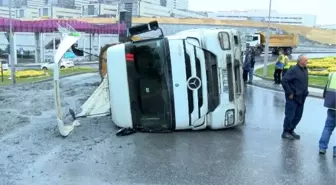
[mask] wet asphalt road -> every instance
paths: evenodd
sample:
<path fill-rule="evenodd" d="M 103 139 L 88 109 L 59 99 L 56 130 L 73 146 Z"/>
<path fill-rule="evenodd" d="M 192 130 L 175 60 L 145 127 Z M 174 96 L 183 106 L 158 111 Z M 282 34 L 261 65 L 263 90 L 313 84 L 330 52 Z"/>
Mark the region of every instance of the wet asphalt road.
<path fill-rule="evenodd" d="M 164 134 L 137 133 L 133 135 L 122 137 L 115 137 L 116 129 L 107 117 L 82 120 L 82 126 L 76 128 L 73 134 L 66 138 L 61 138 L 57 132 L 52 100 L 52 87 L 51 83 L 40 84 L 42 89 L 29 90 L 23 87 L 18 88 L 17 91 L 26 91 L 27 97 L 20 99 L 22 105 L 26 105 L 30 93 L 43 93 L 44 97 L 39 102 L 35 109 L 33 103 L 30 108 L 40 113 L 29 117 L 31 122 L 13 128 L 6 134 L 0 135 L 0 185 L 7 185 L 129 185 L 253 185 L 328 185 L 335 184 L 335 170 L 336 160 L 332 158 L 331 150 L 324 156 L 318 156 L 318 140 L 324 124 L 326 112 L 321 99 L 308 98 L 302 120 L 297 129 L 302 138 L 298 141 L 288 141 L 280 139 L 284 108 L 284 97 L 281 93 L 255 87 L 248 86 L 246 90 L 247 120 L 246 125 L 232 129 L 217 131 L 201 131 L 197 132 L 187 131 Z M 94 83 L 99 79 L 97 74 L 80 77 L 71 77 L 64 81 L 61 88 L 67 106 L 78 108 L 95 88 Z M 14 108 L 18 104 L 11 104 L 0 99 L 2 106 L 0 110 L 15 112 Z M 44 103 L 46 107 L 44 111 L 40 106 Z M 0 90 L 2 94 L 6 94 L 7 90 Z M 87 78 L 86 84 L 80 78 Z M 335 137 L 330 143 L 335 145 Z M 25 107 L 19 107 L 22 112 Z"/>

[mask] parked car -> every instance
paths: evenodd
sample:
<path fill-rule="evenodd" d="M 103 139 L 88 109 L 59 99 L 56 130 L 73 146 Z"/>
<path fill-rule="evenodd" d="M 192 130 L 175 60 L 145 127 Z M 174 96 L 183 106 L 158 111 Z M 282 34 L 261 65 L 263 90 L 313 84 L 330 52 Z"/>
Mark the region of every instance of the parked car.
<path fill-rule="evenodd" d="M 61 69 L 66 68 L 74 67 L 74 62 L 71 60 L 65 60 L 63 58 L 60 64 L 60 67 Z M 46 63 L 42 63 L 41 65 L 41 69 L 46 70 L 55 68 L 54 67 L 55 63 L 53 61 Z"/>

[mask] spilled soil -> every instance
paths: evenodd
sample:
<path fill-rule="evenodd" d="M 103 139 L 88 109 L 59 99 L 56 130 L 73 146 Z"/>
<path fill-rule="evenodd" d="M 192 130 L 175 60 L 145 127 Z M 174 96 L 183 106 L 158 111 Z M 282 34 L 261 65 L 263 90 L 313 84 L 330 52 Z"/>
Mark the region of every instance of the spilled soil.
<path fill-rule="evenodd" d="M 53 91 L 54 86 L 52 82 L 45 82 L 41 83 L 1 87 L 0 88 L 0 185 L 29 184 L 51 184 L 46 182 L 38 183 L 34 181 L 36 174 L 32 174 L 33 166 L 40 164 L 45 164 L 45 160 L 50 160 L 57 155 L 61 155 L 56 159 L 65 162 L 72 161 L 76 159 L 83 153 L 83 149 L 80 149 L 83 143 L 77 145 L 77 142 L 85 142 L 84 146 L 88 149 L 114 132 L 116 128 L 112 125 L 109 117 L 93 118 L 81 120 L 83 126 L 77 127 L 69 137 L 63 138 L 58 132 L 56 121 L 56 114 L 54 102 Z M 71 107 L 75 110 L 79 110 L 80 106 L 84 103 L 99 85 L 100 77 L 96 74 L 85 74 L 65 78 L 61 80 L 61 91 L 63 114 Z M 40 177 L 47 175 L 39 172 Z M 108 127 L 101 130 L 104 126 Z M 79 130 L 76 135 L 77 129 Z"/>

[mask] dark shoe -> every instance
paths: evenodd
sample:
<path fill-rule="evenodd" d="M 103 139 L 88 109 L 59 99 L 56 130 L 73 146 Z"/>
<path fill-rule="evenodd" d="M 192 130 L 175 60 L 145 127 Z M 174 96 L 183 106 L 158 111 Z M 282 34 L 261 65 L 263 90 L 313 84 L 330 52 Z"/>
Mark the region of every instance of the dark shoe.
<path fill-rule="evenodd" d="M 291 133 L 291 134 L 294 138 L 299 140 L 300 139 L 300 135 L 299 135 L 294 132 Z"/>
<path fill-rule="evenodd" d="M 248 82 L 247 84 L 252 85 L 252 82 Z"/>
<path fill-rule="evenodd" d="M 326 150 L 324 149 L 320 149 L 319 152 L 319 154 L 324 155 L 326 152 Z"/>
<path fill-rule="evenodd" d="M 282 135 L 283 140 L 284 139 L 295 140 L 294 136 L 291 134 L 287 132 L 284 132 Z"/>

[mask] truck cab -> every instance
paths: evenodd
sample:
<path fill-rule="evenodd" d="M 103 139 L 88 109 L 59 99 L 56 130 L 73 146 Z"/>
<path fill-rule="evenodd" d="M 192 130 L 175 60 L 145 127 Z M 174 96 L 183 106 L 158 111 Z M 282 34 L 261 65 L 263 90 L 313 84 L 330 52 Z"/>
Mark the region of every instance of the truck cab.
<path fill-rule="evenodd" d="M 250 34 L 252 35 L 247 35 L 246 38 L 246 42 L 250 45 L 248 46 L 255 47 L 259 47 L 261 45 L 261 41 L 260 34 Z"/>
<path fill-rule="evenodd" d="M 135 129 L 154 132 L 181 130 L 189 129 L 196 130 L 208 128 L 219 129 L 231 127 L 243 124 L 245 120 L 244 87 L 242 79 L 242 56 L 240 36 L 238 31 L 231 29 L 194 29 L 180 32 L 170 36 L 162 36 L 155 38 L 129 42 L 112 46 L 107 50 L 107 60 L 108 78 L 112 119 L 118 127 Z M 151 27 L 158 28 L 154 23 L 142 28 L 147 29 Z M 129 30 L 129 32 L 141 32 L 138 26 L 135 31 Z"/>

